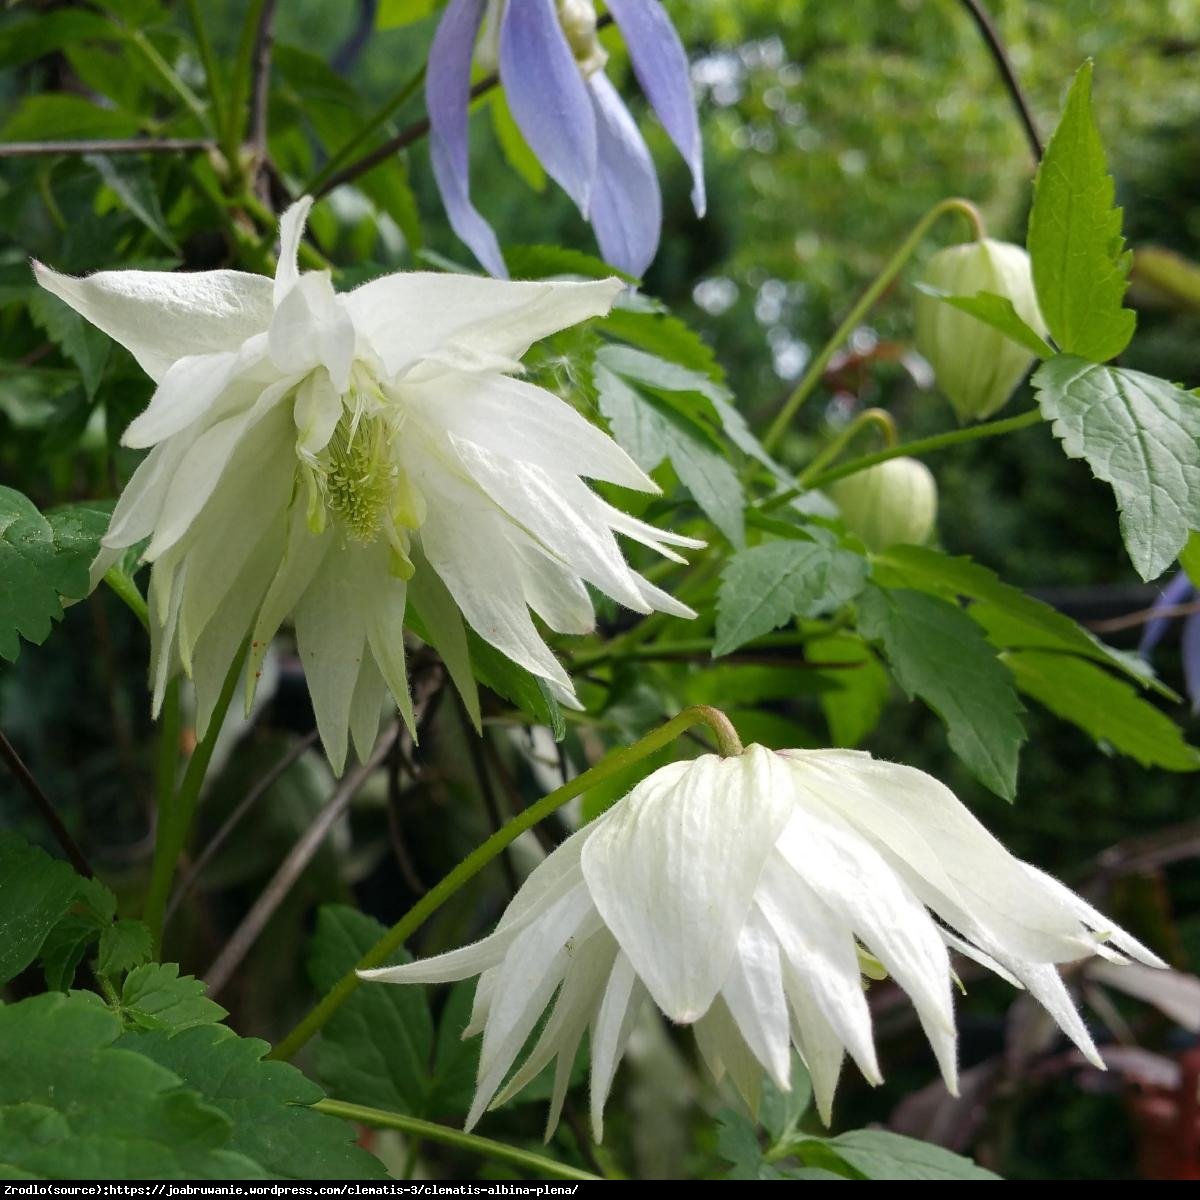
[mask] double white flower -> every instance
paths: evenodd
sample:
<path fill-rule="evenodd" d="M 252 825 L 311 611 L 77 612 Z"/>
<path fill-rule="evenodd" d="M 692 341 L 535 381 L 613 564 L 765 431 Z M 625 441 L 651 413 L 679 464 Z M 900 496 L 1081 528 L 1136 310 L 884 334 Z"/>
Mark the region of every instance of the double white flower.
<path fill-rule="evenodd" d="M 282 217 L 279 267 L 275 278 L 224 270 L 187 274 L 126 270 L 71 279 L 35 263 L 38 282 L 127 348 L 158 385 L 150 404 L 125 432 L 126 445 L 152 449 L 117 503 L 96 569 L 99 574 L 127 547 L 148 539 L 155 711 L 169 679 L 182 670 L 196 680 L 200 736 L 210 720 L 225 675 L 246 637 L 251 639 L 250 694 L 267 646 L 284 619 L 293 617 L 323 742 L 336 770 L 345 762 L 348 729 L 361 757 L 372 747 L 387 690 L 412 723 L 403 644 L 407 604 L 465 694 L 473 694 L 463 616 L 478 635 L 573 703 L 573 685 L 533 624 L 531 609 L 556 631 L 582 634 L 594 626 L 590 584 L 635 611 L 695 615 L 627 567 L 614 535 L 620 533 L 675 558 L 669 547 L 703 544 L 656 530 L 600 500 L 580 476 L 652 492 L 658 488 L 613 441 L 555 395 L 512 377 L 533 341 L 608 310 L 623 286 L 619 281 L 512 283 L 451 274 L 394 273 L 339 296 L 326 272 L 299 273 L 298 250 L 310 200 L 293 205 Z"/>
<path fill-rule="evenodd" d="M 693 1024 L 701 1053 L 717 1080 L 727 1073 L 754 1107 L 764 1070 L 781 1089 L 789 1086 L 790 1046 L 795 1045 L 811 1073 L 817 1106 L 827 1124 L 845 1051 L 871 1083 L 881 1082 L 862 976 L 872 954 L 911 998 L 950 1091 L 957 1089 L 956 1032 L 949 947 L 959 951 L 1035 996 L 1092 1063 L 1104 1066 L 1055 965 L 1093 955 L 1162 967 L 1160 960 L 1065 886 L 1008 853 L 943 785 L 917 770 L 847 750 L 775 751 L 752 745 L 741 756 L 674 763 L 655 772 L 607 812 L 561 845 L 530 875 L 488 938 L 435 958 L 362 973 L 365 978 L 407 984 L 449 981 L 480 974 L 468 1035 L 483 1032 L 478 1088 L 466 1125 L 519 1090 L 557 1057 L 547 1138 L 557 1123 L 577 1048 L 590 1028 L 592 1124 L 599 1140 L 604 1102 L 637 1015 L 648 997 L 673 1021 Z M 550 1001 L 554 1004 L 536 1045 L 514 1075 L 509 1072 Z"/>

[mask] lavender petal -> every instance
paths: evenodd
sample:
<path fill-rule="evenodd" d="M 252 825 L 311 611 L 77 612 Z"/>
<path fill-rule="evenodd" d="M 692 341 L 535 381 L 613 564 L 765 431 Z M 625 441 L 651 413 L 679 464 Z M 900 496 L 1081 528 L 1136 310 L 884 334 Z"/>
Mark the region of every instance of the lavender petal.
<path fill-rule="evenodd" d="M 450 0 L 440 21 L 429 53 L 425 90 L 430 126 L 431 160 L 434 174 L 452 229 L 491 275 L 503 278 L 508 275 L 494 230 L 470 202 L 469 189 L 468 105 L 474 49 L 485 7 L 485 0 Z"/>
<path fill-rule="evenodd" d="M 660 0 L 608 0 L 608 7 L 624 36 L 634 71 L 641 87 L 666 130 L 690 169 L 693 179 L 692 202 L 698 216 L 703 216 L 706 208 L 702 143 L 686 52 Z"/>
<path fill-rule="evenodd" d="M 588 82 L 595 110 L 598 145 L 598 168 L 592 203 L 591 219 L 604 259 L 627 274 L 640 277 L 652 261 L 658 246 L 661 227 L 661 197 L 652 158 L 637 126 L 614 87 L 602 72 L 596 72 Z"/>
<path fill-rule="evenodd" d="M 596 173 L 597 141 L 594 116 L 583 77 L 562 29 L 553 0 L 510 0 L 505 10 L 500 31 L 499 70 L 509 108 L 524 137 L 549 175 L 569 194 L 585 217 L 589 216 L 591 195 Z"/>

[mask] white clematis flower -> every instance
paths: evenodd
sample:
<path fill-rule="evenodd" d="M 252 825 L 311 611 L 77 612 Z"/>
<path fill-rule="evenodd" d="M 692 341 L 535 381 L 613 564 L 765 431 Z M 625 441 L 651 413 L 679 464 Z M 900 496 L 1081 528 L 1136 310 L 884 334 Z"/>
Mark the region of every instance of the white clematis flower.
<path fill-rule="evenodd" d="M 956 1033 L 949 948 L 960 951 L 1036 997 L 1093 1064 L 1104 1066 L 1054 964 L 1094 955 L 1162 967 L 1160 960 L 1065 886 L 1009 854 L 944 786 L 923 772 L 846 750 L 773 751 L 752 744 L 741 756 L 673 763 L 651 774 L 627 796 L 560 846 L 529 876 L 490 936 L 460 950 L 404 965 L 361 972 L 363 978 L 410 985 L 480 976 L 467 1035 L 483 1032 L 477 1092 L 466 1125 L 528 1084 L 555 1057 L 558 1063 L 546 1137 L 557 1124 L 577 1046 L 590 1029 L 592 1124 L 597 1141 L 613 1076 L 640 1008 L 649 999 L 672 1021 L 693 1024 L 700 1052 L 718 1081 L 726 1072 L 754 1108 L 764 1070 L 782 1089 L 788 1088 L 791 1045 L 808 1065 L 820 1114 L 827 1124 L 845 1051 L 871 1083 L 881 1082 L 861 970 L 872 954 L 911 997 L 950 1091 L 956 1088 Z M 509 1073 L 543 1011 L 554 1002 L 536 1045 L 515 1073 Z"/>
<path fill-rule="evenodd" d="M 119 499 L 93 573 L 99 576 L 123 549 L 149 538 L 152 675 L 156 712 L 167 681 L 181 670 L 194 677 L 202 737 L 231 663 L 247 636 L 251 639 L 250 693 L 269 642 L 285 618 L 293 617 L 322 738 L 335 770 L 345 763 L 348 730 L 361 757 L 370 751 L 387 689 L 411 725 L 403 636 L 406 603 L 411 603 L 460 688 L 473 697 L 462 617 L 484 639 L 573 704 L 572 683 L 536 630 L 530 609 L 557 632 L 586 633 L 595 620 L 585 582 L 638 612 L 694 613 L 629 569 L 613 535 L 620 533 L 666 554 L 703 543 L 656 530 L 605 503 L 586 486 L 581 475 L 645 491 L 659 490 L 619 446 L 561 399 L 514 377 L 529 346 L 541 337 L 609 310 L 621 281 L 516 283 L 449 274 L 397 273 L 338 295 L 327 272 L 300 273 L 296 256 L 311 201 L 304 198 L 282 216 L 279 266 L 275 278 L 224 270 L 187 274 L 125 270 L 72 279 L 34 263 L 38 282 L 130 350 L 158 386 L 148 408 L 127 427 L 125 445 L 152 449 Z"/>

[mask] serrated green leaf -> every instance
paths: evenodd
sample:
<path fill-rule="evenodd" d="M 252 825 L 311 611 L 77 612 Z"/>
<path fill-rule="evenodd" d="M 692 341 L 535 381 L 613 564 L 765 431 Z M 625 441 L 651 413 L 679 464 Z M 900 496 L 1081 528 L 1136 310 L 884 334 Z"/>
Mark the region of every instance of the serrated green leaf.
<path fill-rule="evenodd" d="M 17 659 L 20 637 L 39 645 L 64 613 L 60 597 L 78 599 L 86 595 L 89 587 L 88 569 L 108 521 L 107 511 L 90 506 L 75 506 L 44 515 L 25 497 L 12 489 L 0 485 L 0 658 Z"/>
<path fill-rule="evenodd" d="M 112 341 L 94 326 L 86 321 L 56 296 L 39 288 L 29 298 L 29 311 L 31 318 L 79 369 L 82 383 L 89 400 L 95 395 L 111 350 Z"/>
<path fill-rule="evenodd" d="M 970 1160 L 938 1146 L 884 1130 L 853 1130 L 830 1139 L 822 1139 L 824 1146 L 868 1179 L 885 1180 L 993 1180 L 1001 1178 Z"/>
<path fill-rule="evenodd" d="M 735 553 L 723 568 L 718 596 L 714 657 L 726 654 L 796 617 L 812 618 L 833 612 L 854 598 L 864 585 L 867 572 L 865 560 L 828 539 L 814 540 L 793 540 L 770 542 Z"/>
<path fill-rule="evenodd" d="M 1136 324 L 1135 314 L 1122 306 L 1132 257 L 1125 251 L 1121 231 L 1121 210 L 1114 207 L 1114 186 L 1091 110 L 1092 65 L 1087 61 L 1077 73 L 1058 126 L 1046 150 L 1036 178 L 1027 242 L 1040 309 L 1053 338 L 1064 352 L 1102 363 L 1120 354 L 1129 343 Z"/>
<path fill-rule="evenodd" d="M 122 975 L 148 962 L 154 954 L 153 938 L 149 929 L 142 921 L 134 919 L 123 919 L 106 927 L 100 935 L 97 966 L 100 974 L 108 978 Z"/>
<path fill-rule="evenodd" d="M 34 960 L 50 932 L 66 914 L 82 881 L 67 863 L 52 858 L 41 849 L 30 845 L 16 834 L 0 831 L 0 984 L 5 983 L 21 972 Z"/>
<path fill-rule="evenodd" d="M 914 546 L 895 546 L 873 556 L 878 580 L 893 580 L 896 585 L 948 595 L 965 597 L 1001 611 L 1009 618 L 1005 627 L 1006 646 L 1018 645 L 1060 650 L 1088 658 L 1126 673 L 1144 687 L 1151 683 L 1144 665 L 1109 646 L 1061 612 L 1000 579 L 995 572 L 965 556 L 952 557 L 931 548 Z M 968 611 L 974 617 L 979 614 L 973 605 Z"/>
<path fill-rule="evenodd" d="M 1038 357 L 1049 359 L 1055 352 L 1042 337 L 1024 321 L 1009 298 L 985 291 L 970 295 L 955 295 L 922 282 L 916 282 L 917 289 L 987 324 Z"/>
<path fill-rule="evenodd" d="M 94 879 L 77 878 L 78 890 L 67 913 L 48 934 L 38 955 L 50 990 L 65 991 L 71 987 L 78 967 L 87 951 L 114 919 L 117 899 L 108 888 Z"/>
<path fill-rule="evenodd" d="M 504 250 L 505 261 L 513 278 L 525 280 L 542 279 L 560 276 L 577 276 L 587 279 L 605 279 L 615 275 L 632 282 L 632 278 L 616 270 L 596 256 L 565 246 L 539 244 L 507 246 Z"/>
<path fill-rule="evenodd" d="M 316 1075 L 334 1097 L 418 1116 L 426 1111 L 430 1085 L 429 1073 L 434 1037 L 425 991 L 419 987 L 368 984 L 358 989 L 324 1027 L 316 1046 Z M 387 931 L 378 921 L 344 905 L 326 905 L 320 910 L 308 957 L 308 972 L 318 993 L 326 993 Z"/>
<path fill-rule="evenodd" d="M 61 1180 L 261 1179 L 265 1175 L 254 1161 L 229 1149 L 233 1126 L 225 1115 L 194 1092 L 183 1089 L 177 1075 L 141 1055 L 113 1046 L 121 1032 L 121 1022 L 92 993 L 48 994 L 0 1007 L 0 1172 L 10 1177 Z"/>
<path fill-rule="evenodd" d="M 1096 740 L 1109 745 L 1145 766 L 1185 772 L 1200 769 L 1200 751 L 1185 742 L 1180 728 L 1164 714 L 1139 697 L 1132 687 L 1095 665 L 1072 656 L 1040 651 L 1013 651 L 1004 656 L 1019 688 L 1058 716 L 1077 725 Z"/>
<path fill-rule="evenodd" d="M 688 386 L 683 391 L 668 385 L 683 382 L 679 367 L 626 348 L 608 346 L 598 351 L 593 373 L 601 410 L 610 423 L 615 438 L 645 471 L 652 470 L 668 459 L 682 483 L 708 517 L 736 547 L 744 543 L 744 495 L 735 470 L 719 448 L 714 431 L 694 409 L 689 418 L 679 407 L 666 403 L 661 394 L 674 392 L 676 396 L 696 395 L 701 405 L 713 406 L 710 398 Z M 697 373 L 685 372 L 685 376 L 701 377 Z"/>
<path fill-rule="evenodd" d="M 753 1180 L 778 1177 L 764 1160 L 756 1129 L 752 1122 L 741 1113 L 729 1108 L 718 1111 L 717 1153 L 732 1167 L 724 1178 L 742 1180 Z"/>
<path fill-rule="evenodd" d="M 897 681 L 910 697 L 919 696 L 946 724 L 951 747 L 982 783 L 1007 800 L 1014 798 L 1019 751 L 1026 734 L 1017 714 L 1021 711 L 1011 675 L 977 626 L 959 606 L 933 595 L 904 589 L 883 590 L 870 584 L 859 600 L 859 631 L 867 638 L 880 642 Z"/>
<path fill-rule="evenodd" d="M 1134 566 L 1145 581 L 1157 578 L 1176 560 L 1192 529 L 1200 528 L 1200 397 L 1160 378 L 1135 371 L 1096 365 L 1076 356 L 1060 355 L 1043 364 L 1032 378 L 1038 402 L 1069 458 L 1084 458 L 1097 478 L 1112 485 L 1120 515 L 1121 534 Z"/>
<path fill-rule="evenodd" d="M 387 1179 L 382 1162 L 353 1144 L 354 1128 L 335 1118 L 310 1110 L 309 1106 L 324 1097 L 321 1089 L 290 1064 L 262 1060 L 269 1047 L 265 1041 L 240 1037 L 223 1025 L 207 1025 L 176 1032 L 129 1032 L 116 1044 L 172 1072 L 233 1123 L 227 1148 L 262 1167 L 271 1177 L 289 1179 Z"/>
<path fill-rule="evenodd" d="M 197 1026 L 219 1022 L 227 1015 L 223 1007 L 205 997 L 205 983 L 191 976 L 180 976 L 178 965 L 173 963 L 150 963 L 133 969 L 124 980 L 120 998 L 120 1013 L 129 1024 L 142 1030 L 164 1030 L 175 1032 Z"/>

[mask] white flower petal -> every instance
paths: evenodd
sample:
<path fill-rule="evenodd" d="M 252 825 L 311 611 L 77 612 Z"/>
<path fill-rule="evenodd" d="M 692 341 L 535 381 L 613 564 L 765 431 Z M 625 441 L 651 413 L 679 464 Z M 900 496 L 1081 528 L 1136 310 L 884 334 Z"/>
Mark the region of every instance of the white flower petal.
<path fill-rule="evenodd" d="M 811 989 L 786 965 L 784 971 L 785 987 L 793 1016 L 792 1037 L 809 1073 L 819 1117 L 827 1127 L 831 1124 L 833 1101 L 844 1057 L 843 1042 L 834 1028 L 827 1020 Z"/>
<path fill-rule="evenodd" d="M 745 1041 L 722 996 L 718 995 L 709 1009 L 692 1027 L 701 1055 L 718 1083 L 727 1073 L 753 1115 L 757 1116 L 760 1101 L 763 1068 Z"/>
<path fill-rule="evenodd" d="M 591 1071 L 589 1087 L 591 1125 L 594 1141 L 601 1142 L 603 1135 L 603 1111 L 617 1066 L 624 1052 L 641 1007 L 645 991 L 628 957 L 622 952 L 617 952 L 593 1027 L 591 1041 Z"/>
<path fill-rule="evenodd" d="M 731 1016 L 753 1054 L 780 1090 L 790 1090 L 790 1020 L 783 984 L 778 939 L 757 908 L 752 909 L 739 937 L 729 976 L 721 991 Z"/>
<path fill-rule="evenodd" d="M 386 544 L 379 542 L 380 559 L 375 568 L 375 578 L 364 590 L 360 598 L 363 609 L 368 645 L 411 735 L 416 738 L 416 723 L 407 676 L 404 636 L 404 618 L 407 590 L 405 582 L 392 575 L 388 568 Z"/>
<path fill-rule="evenodd" d="M 1059 1027 L 1093 1065 L 1102 1070 L 1107 1069 L 1056 967 L 1051 964 L 1034 964 L 1010 962 L 1008 966 L 1034 998 L 1043 1006 Z"/>
<path fill-rule="evenodd" d="M 788 993 L 796 1007 L 794 987 L 803 989 L 802 1001 L 811 1000 L 838 1041 L 848 1049 L 867 1081 L 877 1086 L 882 1081 L 873 1040 L 871 1016 L 862 985 L 862 977 L 851 929 L 836 915 L 777 851 L 768 859 L 756 897 L 757 904 L 779 940 L 785 966 L 785 974 L 793 981 Z"/>
<path fill-rule="evenodd" d="M 352 744 L 360 762 L 365 762 L 369 757 L 378 739 L 382 713 L 388 692 L 388 687 L 373 655 L 367 652 L 363 657 L 353 692 L 349 714 L 349 726 Z"/>
<path fill-rule="evenodd" d="M 287 208 L 280 218 L 280 250 L 273 288 L 273 302 L 278 306 L 300 277 L 298 261 L 299 248 L 307 219 L 313 203 L 313 197 L 303 196 Z"/>
<path fill-rule="evenodd" d="M 777 845 L 782 855 L 824 901 L 860 937 L 910 997 L 935 1054 L 949 1090 L 954 1093 L 957 1086 L 956 1038 L 948 954 L 936 927 L 923 906 L 873 847 L 841 823 L 837 815 L 814 798 L 795 810 Z"/>
<path fill-rule="evenodd" d="M 297 389 L 293 414 L 297 433 L 297 450 L 303 454 L 316 455 L 327 445 L 345 409 L 341 395 L 334 387 L 327 371 L 314 371 L 305 378 Z"/>
<path fill-rule="evenodd" d="M 1073 913 L 1046 889 L 1031 886 L 1023 867 L 941 783 L 921 771 L 852 751 L 785 751 L 796 767 L 799 786 L 808 786 L 895 865 L 904 864 L 904 879 L 915 888 L 914 876 L 923 885 L 917 889 L 923 900 L 952 924 L 954 920 L 940 898 L 967 912 L 1011 953 L 1044 961 L 1068 961 L 1089 951 Z"/>
<path fill-rule="evenodd" d="M 189 355 L 179 359 L 167 370 L 145 410 L 129 424 L 121 439 L 124 445 L 135 448 L 150 447 L 185 428 L 199 418 L 213 405 L 230 383 L 233 366 L 241 361 L 238 352 L 223 352 L 218 354 Z"/>
<path fill-rule="evenodd" d="M 527 604 L 556 632 L 580 635 L 592 632 L 595 627 L 595 614 L 591 598 L 580 577 L 532 542 L 514 542 L 513 548 L 521 563 Z"/>
<path fill-rule="evenodd" d="M 702 549 L 708 544 L 704 541 L 662 530 L 636 519 L 603 501 L 599 501 L 606 524 L 616 532 L 623 534 L 655 551 L 670 560 L 681 563 L 687 561 L 668 547 L 675 546 L 691 549 Z"/>
<path fill-rule="evenodd" d="M 288 291 L 275 311 L 268 337 L 271 358 L 282 373 L 300 376 L 321 365 L 327 370 L 333 386 L 341 394 L 347 390 L 356 349 L 356 333 L 354 324 L 342 300 L 334 293 L 329 272 L 311 272 L 302 276 Z"/>
<path fill-rule="evenodd" d="M 527 462 L 549 470 L 606 481 L 640 491 L 655 492 L 661 490 L 614 440 L 580 415 L 570 404 L 540 387 L 503 375 L 470 376 L 445 373 L 435 380 L 399 390 L 404 401 L 431 423 L 506 460 Z"/>
<path fill-rule="evenodd" d="M 660 1008 L 674 1021 L 691 1022 L 705 1014 L 726 977 L 764 865 L 787 817 L 789 800 L 777 777 L 774 753 L 751 746 L 744 755 L 723 760 L 709 754 L 687 764 L 674 764 L 653 773 L 611 811 L 585 844 L 580 862 L 598 908 Z"/>
<path fill-rule="evenodd" d="M 462 346 L 477 354 L 498 354 L 519 360 L 534 342 L 593 316 L 605 315 L 625 285 L 618 278 L 582 283 L 550 282 L 512 282 L 467 275 L 414 272 L 393 274 L 366 283 L 346 296 L 346 304 L 358 330 L 369 340 L 390 374 L 395 376 L 421 359 L 448 347 Z"/>
<path fill-rule="evenodd" d="M 62 275 L 34 261 L 33 267 L 38 283 L 64 301 L 80 315 L 127 348 L 150 377 L 161 382 L 171 365 L 184 356 L 237 350 L 248 339 L 267 330 L 272 320 L 272 282 L 264 276 L 226 270 L 190 273 L 126 270 L 101 272 L 81 278 Z"/>
<path fill-rule="evenodd" d="M 111 549 L 125 549 L 152 535 L 179 464 L 190 448 L 192 440 L 185 433 L 155 447 L 138 465 L 117 502 L 101 545 Z"/>

